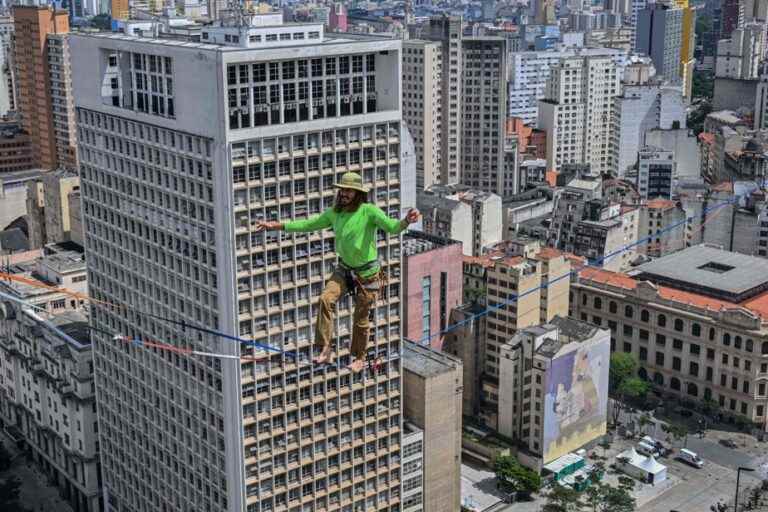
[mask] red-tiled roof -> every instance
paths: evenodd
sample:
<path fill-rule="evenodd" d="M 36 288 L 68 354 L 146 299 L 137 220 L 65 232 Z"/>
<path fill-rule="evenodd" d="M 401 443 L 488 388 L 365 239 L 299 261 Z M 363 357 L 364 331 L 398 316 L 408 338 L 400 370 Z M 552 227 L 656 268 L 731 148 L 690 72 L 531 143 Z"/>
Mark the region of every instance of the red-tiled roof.
<path fill-rule="evenodd" d="M 749 300 L 739 303 L 734 303 L 710 297 L 665 286 L 657 286 L 658 293 L 663 299 L 711 310 L 720 310 L 744 308 L 759 316 L 764 320 L 768 320 L 768 292 L 763 293 Z M 612 272 L 588 266 L 580 271 L 580 278 L 628 289 L 635 289 L 638 283 L 636 279 L 621 273 Z"/>
<path fill-rule="evenodd" d="M 650 209 L 666 209 L 671 208 L 675 206 L 675 202 L 671 200 L 661 198 L 657 198 L 647 202 L 647 207 Z"/>

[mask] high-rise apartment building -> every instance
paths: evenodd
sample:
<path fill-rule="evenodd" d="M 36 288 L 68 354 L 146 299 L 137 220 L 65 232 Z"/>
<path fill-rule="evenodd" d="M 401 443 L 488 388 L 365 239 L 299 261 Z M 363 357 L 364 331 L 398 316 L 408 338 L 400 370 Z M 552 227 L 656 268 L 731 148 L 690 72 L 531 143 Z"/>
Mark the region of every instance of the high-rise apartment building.
<path fill-rule="evenodd" d="M 460 180 L 463 185 L 502 196 L 514 195 L 519 191 L 517 145 L 507 145 L 506 120 L 508 93 L 508 57 L 509 53 L 507 39 L 500 37 L 474 37 L 464 39 L 462 47 L 463 74 L 462 147 L 461 153 L 462 163 Z"/>
<path fill-rule="evenodd" d="M 462 18 L 443 15 L 431 18 L 428 26 L 424 27 L 422 38 L 441 42 L 442 56 L 441 75 L 442 79 L 441 144 L 441 184 L 458 184 L 461 178 L 462 152 L 462 144 L 463 104 L 464 98 L 462 77 L 464 69 L 462 45 L 463 35 Z"/>
<path fill-rule="evenodd" d="M 509 117 L 521 118 L 527 125 L 536 125 L 538 118 L 538 101 L 545 98 L 546 86 L 552 67 L 559 63 L 562 58 L 578 55 L 607 55 L 612 57 L 617 64 L 620 74 L 627 62 L 627 51 L 610 48 L 571 48 L 565 47 L 553 50 L 515 52 L 509 54 L 510 77 L 508 106 L 509 110 Z"/>
<path fill-rule="evenodd" d="M 71 73 L 68 34 L 49 34 L 48 39 L 48 59 L 52 115 L 58 166 L 67 169 L 73 170 L 77 168 L 76 133 L 74 106 L 71 89 Z"/>
<path fill-rule="evenodd" d="M 504 377 L 501 372 L 501 348 L 518 330 L 548 322 L 556 316 L 566 316 L 568 312 L 569 294 L 569 279 L 562 279 L 547 286 L 542 285 L 571 272 L 570 262 L 561 252 L 548 248 L 541 248 L 539 241 L 524 241 L 501 244 L 499 249 L 488 253 L 493 265 L 487 269 L 487 295 L 488 307 L 498 307 L 489 313 L 486 323 L 486 339 L 484 350 L 484 359 L 480 364 L 482 369 L 481 384 L 481 415 L 488 426 L 499 430 L 499 386 Z"/>
<path fill-rule="evenodd" d="M 612 171 L 611 160 L 611 127 L 615 97 L 620 94 L 620 74 L 614 60 L 607 56 L 578 56 L 564 58 L 552 69 L 545 92 L 545 99 L 539 101 L 539 127 L 547 132 L 547 165 L 549 169 L 559 169 L 564 163 L 589 164 L 593 173 L 602 173 Z"/>
<path fill-rule="evenodd" d="M 765 24 L 751 22 L 733 30 L 729 39 L 721 39 L 717 44 L 717 53 L 715 63 L 715 76 L 740 80 L 755 80 L 759 78 L 760 64 L 766 51 L 766 29 Z"/>
<path fill-rule="evenodd" d="M 17 96 L 16 83 L 15 84 L 16 75 L 13 51 L 13 38 L 14 24 L 13 19 L 9 16 L 0 17 L 0 115 L 4 115 L 11 111 L 16 111 Z"/>
<path fill-rule="evenodd" d="M 416 166 L 417 186 L 419 190 L 443 183 L 442 168 L 442 103 L 443 99 L 442 64 L 442 51 L 440 42 L 419 40 L 405 40 L 403 44 L 403 120 L 411 133 L 416 150 Z"/>
<path fill-rule="evenodd" d="M 22 122 L 31 139 L 36 166 L 45 169 L 55 169 L 59 165 L 55 127 L 52 114 L 53 108 L 52 86 L 49 62 L 49 34 L 66 34 L 69 30 L 68 12 L 57 10 L 49 6 L 13 6 L 15 41 L 14 62 L 16 66 L 19 101 L 18 107 L 22 115 Z"/>
<path fill-rule="evenodd" d="M 455 357 L 405 340 L 403 347 L 403 412 L 406 420 L 415 424 L 423 431 L 423 504 L 421 510 L 425 512 L 440 512 L 459 509 L 461 500 L 462 379 L 462 363 Z M 404 475 L 404 493 L 408 483 Z M 403 508 L 407 508 L 408 503 L 404 497 Z M 403 465 L 404 474 L 407 468 Z"/>
<path fill-rule="evenodd" d="M 729 38 L 734 30 L 743 25 L 744 21 L 744 3 L 740 0 L 723 0 L 721 11 L 719 37 L 723 39 Z"/>
<path fill-rule="evenodd" d="M 360 172 L 374 202 L 392 216 L 400 216 L 401 42 L 392 39 L 328 37 L 320 24 L 284 24 L 278 15 L 246 15 L 202 29 L 201 42 L 140 38 L 116 34 L 75 34 L 70 38 L 79 138 L 83 210 L 91 292 L 94 298 L 126 306 L 116 310 L 93 309 L 94 349 L 106 510 L 112 512 L 140 510 L 257 512 L 286 509 L 401 511 L 400 239 L 383 235 L 379 251 L 390 280 L 374 311 L 369 354 L 380 357 L 382 364 L 354 376 L 348 369 L 352 317 L 348 298 L 337 306 L 337 366 L 312 367 L 310 360 L 314 304 L 336 260 L 333 233 L 293 234 L 255 231 L 258 219 L 295 219 L 331 207 L 335 196 L 334 184 L 347 170 Z M 201 359 L 115 343 L 104 331 L 251 359 Z M 265 344 L 285 352 L 267 351 L 199 332 L 194 325 Z M 186 322 L 184 330 L 149 314 Z"/>
<path fill-rule="evenodd" d="M 689 5 L 689 0 L 676 0 L 677 6 L 682 9 L 683 13 L 682 24 L 682 42 L 680 52 L 680 73 L 683 89 L 684 97 L 690 99 L 692 96 L 692 85 L 695 62 L 694 51 L 696 46 L 695 33 L 695 28 L 697 11 Z"/>
<path fill-rule="evenodd" d="M 623 177 L 636 165 L 638 152 L 646 143 L 646 134 L 649 130 L 658 129 L 686 128 L 686 108 L 682 88 L 678 86 L 667 85 L 656 80 L 640 79 L 631 84 L 623 83 L 621 95 L 614 97 L 613 127 L 611 131 L 612 140 L 611 147 L 613 159 L 612 167 L 619 177 Z"/>
<path fill-rule="evenodd" d="M 674 84 L 680 83 L 682 79 L 680 71 L 681 49 L 683 42 L 683 9 L 671 5 L 659 3 L 653 3 L 638 13 L 635 52 L 650 56 L 657 71 L 657 75 Z"/>
<path fill-rule="evenodd" d="M 680 204 L 668 199 L 653 199 L 640 206 L 639 221 L 639 227 L 638 231 L 641 238 L 649 238 L 646 243 L 639 244 L 638 253 L 657 258 L 681 250 L 686 246 L 686 212 Z"/>

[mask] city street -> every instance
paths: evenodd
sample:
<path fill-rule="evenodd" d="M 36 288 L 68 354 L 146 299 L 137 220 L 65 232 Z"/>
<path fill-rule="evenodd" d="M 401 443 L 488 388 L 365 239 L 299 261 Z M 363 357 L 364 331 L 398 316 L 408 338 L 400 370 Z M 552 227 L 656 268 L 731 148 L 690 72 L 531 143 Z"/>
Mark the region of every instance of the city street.
<path fill-rule="evenodd" d="M 15 477 L 21 482 L 19 503 L 34 512 L 72 512 L 71 506 L 61 499 L 56 488 L 48 485 L 44 477 L 31 461 L 28 461 L 10 441 L 4 432 L 0 431 L 0 441 L 15 458 L 10 469 L 4 472 L 0 472 L 0 479 Z"/>

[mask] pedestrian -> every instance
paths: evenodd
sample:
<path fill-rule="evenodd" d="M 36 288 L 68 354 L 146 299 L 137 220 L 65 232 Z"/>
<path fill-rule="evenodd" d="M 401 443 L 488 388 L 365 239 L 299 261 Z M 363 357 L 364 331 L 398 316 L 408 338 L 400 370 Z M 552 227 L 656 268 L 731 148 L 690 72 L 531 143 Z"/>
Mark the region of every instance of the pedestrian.
<path fill-rule="evenodd" d="M 282 223 L 278 221 L 262 221 L 257 224 L 256 230 L 283 230 L 287 232 L 312 232 L 330 228 L 335 233 L 335 247 L 340 262 L 327 282 L 321 295 L 315 333 L 315 345 L 320 354 L 313 361 L 318 364 L 330 363 L 332 359 L 331 337 L 333 328 L 332 319 L 332 310 L 338 300 L 347 293 L 353 294 L 355 298 L 351 352 L 353 357 L 350 368 L 355 374 L 364 368 L 369 329 L 369 312 L 376 300 L 383 278 L 377 250 L 377 229 L 397 235 L 419 219 L 419 212 L 412 208 L 402 220 L 391 219 L 377 206 L 367 202 L 368 189 L 363 185 L 360 175 L 353 172 L 346 172 L 335 186 L 339 189 L 336 196 L 335 204 L 320 214 L 307 219 Z"/>

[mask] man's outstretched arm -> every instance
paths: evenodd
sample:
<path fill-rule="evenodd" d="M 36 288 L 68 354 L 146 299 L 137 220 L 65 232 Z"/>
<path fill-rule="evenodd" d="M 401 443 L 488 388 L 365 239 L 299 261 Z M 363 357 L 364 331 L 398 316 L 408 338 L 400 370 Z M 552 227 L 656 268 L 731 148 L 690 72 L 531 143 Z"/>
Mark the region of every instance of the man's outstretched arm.
<path fill-rule="evenodd" d="M 420 215 L 417 209 L 411 209 L 402 220 L 393 219 L 387 216 L 378 206 L 372 205 L 371 212 L 374 224 L 379 228 L 391 234 L 398 234 L 406 229 L 411 224 L 416 222 Z"/>
<path fill-rule="evenodd" d="M 287 232 L 310 232 L 325 229 L 331 227 L 330 209 L 322 213 L 315 215 L 303 220 L 292 221 L 285 223 L 278 221 L 260 221 L 256 226 L 256 231 L 269 230 L 283 230 Z"/>

